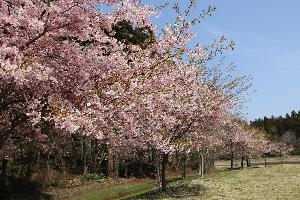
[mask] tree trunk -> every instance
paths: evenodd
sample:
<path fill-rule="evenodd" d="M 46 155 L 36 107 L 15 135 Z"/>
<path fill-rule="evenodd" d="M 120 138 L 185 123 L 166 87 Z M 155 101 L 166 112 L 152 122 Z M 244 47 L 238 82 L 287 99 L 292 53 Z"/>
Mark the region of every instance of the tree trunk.
<path fill-rule="evenodd" d="M 250 167 L 250 159 L 248 158 L 246 158 L 246 161 L 247 167 Z"/>
<path fill-rule="evenodd" d="M 61 161 L 61 163 L 62 169 L 61 167 L 63 175 L 64 178 L 66 174 L 65 163 L 64 159 L 63 154 L 59 156 Z"/>
<path fill-rule="evenodd" d="M 204 173 L 204 157 L 202 153 L 201 155 L 201 174 L 203 177 Z"/>
<path fill-rule="evenodd" d="M 199 156 L 199 169 L 198 173 L 201 177 L 203 174 L 203 156 L 201 153 Z"/>
<path fill-rule="evenodd" d="M 138 177 L 141 178 L 145 176 L 144 173 L 145 175 L 143 168 L 142 162 L 139 162 L 138 165 Z"/>
<path fill-rule="evenodd" d="M 83 166 L 83 172 L 82 170 L 83 175 L 87 175 L 88 174 L 87 159 L 87 139 L 85 136 L 83 139 L 82 137 L 81 148 L 81 159 Z"/>
<path fill-rule="evenodd" d="M 87 175 L 88 173 L 88 169 L 86 159 L 84 162 L 84 166 L 83 175 Z"/>
<path fill-rule="evenodd" d="M 156 173 L 159 187 L 162 188 L 162 184 L 161 177 L 162 177 L 161 172 L 161 166 L 160 161 L 157 161 L 156 166 Z"/>
<path fill-rule="evenodd" d="M 187 156 L 185 153 L 183 156 L 182 163 L 183 161 L 182 166 L 182 179 L 185 179 L 187 175 Z"/>
<path fill-rule="evenodd" d="M 199 159 L 200 157 L 199 162 L 199 172 L 198 172 L 200 176 L 203 176 L 204 174 L 204 157 L 202 153 L 201 152 Z"/>
<path fill-rule="evenodd" d="M 161 188 L 162 192 L 166 192 L 167 190 L 166 174 L 166 168 L 168 160 L 168 154 L 163 154 L 162 159 L 161 177 Z"/>
<path fill-rule="evenodd" d="M 46 163 L 47 167 L 47 172 L 49 172 L 50 168 L 50 161 L 49 163 L 50 156 L 48 151 L 47 156 L 47 165 Z"/>
<path fill-rule="evenodd" d="M 244 156 L 242 156 L 241 163 L 241 169 L 244 169 Z"/>
<path fill-rule="evenodd" d="M 128 170 L 128 166 L 125 166 L 124 178 L 125 177 L 129 177 Z"/>
<path fill-rule="evenodd" d="M 207 154 L 206 154 L 203 159 L 204 159 L 204 169 L 203 173 L 206 174 L 208 174 L 210 169 L 210 161 Z"/>
<path fill-rule="evenodd" d="M 162 188 L 161 173 L 161 154 L 154 150 L 153 151 L 153 159 L 155 163 L 156 169 L 156 176 L 158 183 L 159 188 Z"/>
<path fill-rule="evenodd" d="M 29 159 L 29 163 L 28 163 L 26 172 L 25 176 L 28 180 L 29 179 L 31 178 L 32 170 L 32 160 L 34 159 Z"/>
<path fill-rule="evenodd" d="M 233 170 L 234 159 L 234 155 L 232 153 L 231 156 L 231 165 L 230 169 Z"/>
<path fill-rule="evenodd" d="M 2 166 L 1 177 L 6 177 L 7 175 L 8 161 L 8 159 L 4 158 L 2 161 Z"/>
<path fill-rule="evenodd" d="M 40 167 L 40 151 L 37 152 L 37 157 L 36 166 L 39 171 Z"/>
<path fill-rule="evenodd" d="M 118 157 L 115 152 L 114 152 L 110 149 L 109 148 L 108 157 L 108 171 L 109 177 L 116 178 L 119 176 L 119 166 Z"/>
<path fill-rule="evenodd" d="M 88 174 L 87 159 L 87 147 L 86 140 L 84 140 L 83 147 L 83 165 L 84 163 L 83 175 L 87 175 Z"/>
<path fill-rule="evenodd" d="M 139 178 L 141 178 L 145 176 L 145 173 L 143 167 L 143 159 L 144 155 L 143 152 L 139 152 L 139 159 L 137 165 L 138 163 L 138 172 L 137 170 L 138 173 L 137 174 Z"/>
<path fill-rule="evenodd" d="M 210 163 L 210 170 L 209 168 L 210 171 L 214 170 L 215 166 L 214 159 L 212 155 L 212 158 L 209 159 Z"/>
<path fill-rule="evenodd" d="M 267 167 L 267 159 L 265 157 L 265 167 Z"/>

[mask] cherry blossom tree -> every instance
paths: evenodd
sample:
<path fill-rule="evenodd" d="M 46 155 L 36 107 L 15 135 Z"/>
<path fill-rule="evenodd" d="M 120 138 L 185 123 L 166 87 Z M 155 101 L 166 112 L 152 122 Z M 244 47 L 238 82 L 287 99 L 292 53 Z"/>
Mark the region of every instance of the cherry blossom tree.
<path fill-rule="evenodd" d="M 10 150 L 18 148 L 12 140 L 21 134 L 23 138 L 34 138 L 38 147 L 52 153 L 61 153 L 49 136 L 53 134 L 44 128 L 45 124 L 54 124 L 55 136 L 60 145 L 64 145 L 64 136 L 76 132 L 103 141 L 108 146 L 108 151 L 124 155 L 136 155 L 138 150 L 152 149 L 158 156 L 161 170 L 161 189 L 166 191 L 166 168 L 169 156 L 178 151 L 186 154 L 194 149 L 216 151 L 222 145 L 227 147 L 232 155 L 242 155 L 260 151 L 254 144 L 261 138 L 246 130 L 237 123 L 231 122 L 230 116 L 237 103 L 236 93 L 248 87 L 239 90 L 241 78 L 224 80 L 220 72 L 210 73 L 205 63 L 211 60 L 214 52 L 198 43 L 194 48 L 187 45 L 196 36 L 189 30 L 199 19 L 213 11 L 211 7 L 198 18 L 188 22 L 189 11 L 179 15 L 175 23 L 166 25 L 159 36 L 155 34 L 156 26 L 148 19 L 156 14 L 153 7 L 142 5 L 137 0 L 64 0 L 45 1 L 19 0 L 0 1 L 0 93 L 1 97 L 0 112 L 2 117 L 0 137 L 0 158 L 5 158 Z M 111 8 L 111 12 L 101 11 L 101 4 Z M 16 108 L 21 111 L 22 117 L 16 117 Z M 24 117 L 26 128 L 18 124 Z M 6 87 L 12 84 L 14 89 L 8 92 Z M 213 46 L 217 51 L 222 50 L 223 46 Z M 30 131 L 21 133 L 17 129 Z"/>
<path fill-rule="evenodd" d="M 66 127 L 73 131 L 81 125 L 89 126 L 90 118 L 86 115 L 93 115 L 92 110 L 98 110 L 105 112 L 112 103 L 117 98 L 113 91 L 125 89 L 126 83 L 121 82 L 133 76 L 134 71 L 128 63 L 128 53 L 124 51 L 125 45 L 117 41 L 111 32 L 113 25 L 122 20 L 127 20 L 134 25 L 140 27 L 151 26 L 148 17 L 152 12 L 150 8 L 140 6 L 134 1 L 97 1 L 97 3 L 106 4 L 115 8 L 111 14 L 105 14 L 97 9 L 94 1 L 31 1 L 1 1 L 1 77 L 6 78 L 13 78 L 17 84 L 24 85 L 34 90 L 31 103 L 32 112 L 27 113 L 35 120 L 50 117 L 54 119 L 62 128 Z M 47 110 L 42 114 L 42 106 L 47 104 Z M 138 64 L 137 69 L 142 66 Z"/>
<path fill-rule="evenodd" d="M 43 145 L 47 134 L 42 127 L 44 123 L 55 123 L 56 127 L 64 131 L 60 131 L 62 134 L 79 130 L 83 133 L 100 139 L 104 137 L 103 131 L 111 132 L 113 125 L 116 121 L 113 114 L 119 110 L 114 108 L 131 95 L 136 84 L 130 84 L 148 69 L 141 63 L 134 65 L 130 62 L 129 55 L 135 48 L 139 49 L 138 44 L 131 46 L 122 42 L 115 32 L 120 23 L 125 22 L 137 28 L 145 35 L 150 35 L 147 31 L 153 28 L 148 18 L 154 13 L 151 7 L 143 6 L 134 1 L 33 1 L 29 0 L 19 1 L 0 1 L 0 45 L 1 95 L 2 121 L 0 146 L 1 158 L 6 158 L 11 150 L 17 148 L 13 139 L 19 137 L 17 127 L 23 132 L 22 137 L 31 132 L 36 133 L 27 135 Z M 108 14 L 99 9 L 98 4 L 105 4 L 114 10 Z M 20 121 L 33 131 L 26 132 L 20 125 Z M 16 113 L 16 108 L 22 108 L 22 120 Z M 13 85 L 16 90 L 7 92 L 7 85 Z"/>

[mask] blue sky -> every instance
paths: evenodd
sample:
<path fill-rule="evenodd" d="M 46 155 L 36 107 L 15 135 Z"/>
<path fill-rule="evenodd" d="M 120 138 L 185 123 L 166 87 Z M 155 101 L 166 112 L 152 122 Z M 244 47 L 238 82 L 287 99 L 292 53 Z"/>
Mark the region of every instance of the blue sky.
<path fill-rule="evenodd" d="M 250 94 L 251 102 L 247 103 L 244 113 L 248 113 L 245 118 L 252 120 L 259 117 L 284 115 L 288 112 L 300 109 L 300 25 L 300 0 L 286 0 L 288 1 L 277 0 L 197 0 L 197 6 L 195 10 L 195 15 L 210 5 L 216 6 L 217 9 L 213 16 L 207 18 L 199 25 L 195 29 L 197 36 L 197 41 L 204 44 L 208 44 L 214 39 L 224 34 L 229 39 L 236 43 L 236 47 L 234 51 L 226 54 L 227 62 L 233 62 L 237 67 L 237 73 L 243 75 L 251 75 L 253 78 L 253 88 L 257 91 Z M 154 20 L 154 23 L 163 23 L 172 21 L 174 15 L 168 11 L 163 11 L 160 18 Z M 162 2 L 157 0 L 144 0 L 143 2 L 156 5 Z M 188 0 L 180 0 L 181 6 L 187 5 Z"/>

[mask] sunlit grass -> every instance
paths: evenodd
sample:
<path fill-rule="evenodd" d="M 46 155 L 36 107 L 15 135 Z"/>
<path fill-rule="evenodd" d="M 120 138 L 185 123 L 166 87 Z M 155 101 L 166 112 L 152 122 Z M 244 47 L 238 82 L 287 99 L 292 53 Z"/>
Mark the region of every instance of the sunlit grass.
<path fill-rule="evenodd" d="M 201 184 L 206 189 L 201 192 L 201 199 L 262 199 L 260 200 L 267 199 L 289 199 L 294 200 L 300 199 L 300 165 L 277 165 L 264 168 L 251 168 L 243 170 L 225 171 L 217 173 L 202 180 L 200 179 L 195 180 L 193 184 Z"/>
<path fill-rule="evenodd" d="M 171 179 L 168 184 L 168 191 L 165 193 L 160 192 L 155 185 L 153 181 L 132 183 L 125 185 L 117 185 L 105 188 L 76 198 L 76 200 L 127 199 L 190 199 L 213 200 L 244 200 L 248 199 L 259 200 L 296 200 L 300 199 L 300 165 L 282 165 L 280 164 L 266 167 L 246 168 L 243 170 L 229 170 L 225 168 L 220 169 L 214 173 L 203 178 L 199 178 L 198 176 L 193 176 L 183 180 L 176 178 Z"/>
<path fill-rule="evenodd" d="M 204 178 L 189 179 L 185 181 L 177 182 L 169 186 L 169 191 L 166 193 L 162 193 L 158 191 L 153 191 L 138 195 L 133 198 L 127 198 L 130 199 L 191 199 L 214 200 L 243 200 L 247 199 L 260 200 L 296 200 L 300 199 L 300 165 L 275 165 L 277 166 L 272 166 L 257 168 L 247 168 L 243 170 L 234 170 L 232 171 L 224 169 Z"/>

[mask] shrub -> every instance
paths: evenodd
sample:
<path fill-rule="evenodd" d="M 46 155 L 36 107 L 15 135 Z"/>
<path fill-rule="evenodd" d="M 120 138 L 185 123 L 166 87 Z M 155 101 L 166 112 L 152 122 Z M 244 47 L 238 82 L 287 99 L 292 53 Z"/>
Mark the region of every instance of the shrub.
<path fill-rule="evenodd" d="M 87 180 L 92 181 L 103 182 L 108 181 L 109 178 L 104 174 L 102 173 L 89 173 L 91 174 L 87 174 L 86 177 Z"/>

